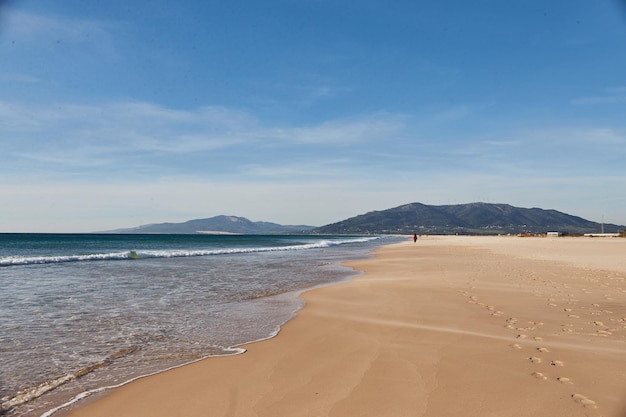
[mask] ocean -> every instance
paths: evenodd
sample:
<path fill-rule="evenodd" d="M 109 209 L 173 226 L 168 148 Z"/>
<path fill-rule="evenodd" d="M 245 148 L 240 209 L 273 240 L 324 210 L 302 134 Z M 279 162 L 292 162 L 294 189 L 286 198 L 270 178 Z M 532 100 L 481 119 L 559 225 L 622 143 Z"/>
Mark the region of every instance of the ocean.
<path fill-rule="evenodd" d="M 0 414 L 15 417 L 49 416 L 82 398 L 125 383 L 133 379 L 211 356 L 242 353 L 238 345 L 275 336 L 283 323 L 293 317 L 304 303 L 298 296 L 303 290 L 348 279 L 359 272 L 340 266 L 341 261 L 364 258 L 377 247 L 397 241 L 398 237 L 383 236 L 207 235 L 28 234 L 0 234 Z"/>

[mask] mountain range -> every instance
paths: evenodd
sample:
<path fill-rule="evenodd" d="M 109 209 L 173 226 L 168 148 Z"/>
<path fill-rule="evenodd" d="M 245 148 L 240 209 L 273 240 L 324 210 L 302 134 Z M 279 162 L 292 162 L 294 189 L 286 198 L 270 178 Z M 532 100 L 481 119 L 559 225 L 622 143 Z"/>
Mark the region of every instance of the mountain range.
<path fill-rule="evenodd" d="M 201 233 L 212 234 L 271 234 L 304 233 L 314 228 L 314 226 L 296 225 L 292 226 L 260 221 L 256 222 L 251 221 L 243 217 L 221 215 L 209 218 L 191 220 L 181 223 L 164 223 L 144 225 L 128 229 L 118 229 L 107 233 L 140 234 L 197 234 Z"/>
<path fill-rule="evenodd" d="M 218 234 L 224 233 L 243 234 L 295 234 L 300 233 L 325 234 L 498 234 L 530 232 L 535 233 L 544 233 L 548 231 L 556 231 L 569 234 L 598 233 L 602 231 L 614 233 L 626 229 L 626 227 L 613 224 L 602 224 L 557 211 L 537 208 L 520 208 L 506 204 L 480 203 L 451 205 L 427 205 L 420 203 L 412 203 L 381 211 L 374 211 L 331 224 L 319 227 L 300 225 L 284 225 L 268 222 L 253 222 L 243 217 L 231 216 L 217 216 L 209 218 L 192 220 L 182 223 L 165 223 L 145 225 L 134 228 L 114 230 L 108 233 L 183 234 L 209 233 Z"/>
<path fill-rule="evenodd" d="M 419 203 L 412 203 L 386 210 L 371 212 L 314 229 L 316 233 L 342 234 L 385 233 L 414 234 L 497 234 L 530 232 L 535 233 L 544 233 L 548 231 L 555 231 L 572 234 L 599 233 L 603 229 L 607 232 L 618 232 L 626 227 L 612 224 L 601 224 L 554 210 L 548 210 L 537 208 L 520 208 L 506 204 L 480 203 L 432 206 Z"/>

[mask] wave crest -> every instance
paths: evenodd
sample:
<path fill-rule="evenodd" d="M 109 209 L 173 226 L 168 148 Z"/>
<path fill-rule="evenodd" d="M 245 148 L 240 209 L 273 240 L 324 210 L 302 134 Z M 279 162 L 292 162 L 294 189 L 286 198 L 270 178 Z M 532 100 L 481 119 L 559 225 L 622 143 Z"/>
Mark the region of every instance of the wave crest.
<path fill-rule="evenodd" d="M 380 237 L 365 237 L 361 238 L 341 239 L 326 239 L 315 242 L 296 245 L 263 247 L 238 247 L 219 249 L 198 249 L 134 250 L 119 252 L 88 254 L 51 256 L 35 256 L 31 257 L 23 256 L 12 256 L 0 258 L 0 267 L 26 265 L 49 264 L 74 262 L 97 261 L 133 260 L 149 258 L 164 258 L 187 257 L 235 254 L 304 250 L 317 249 L 353 243 L 363 243 L 377 239 Z"/>

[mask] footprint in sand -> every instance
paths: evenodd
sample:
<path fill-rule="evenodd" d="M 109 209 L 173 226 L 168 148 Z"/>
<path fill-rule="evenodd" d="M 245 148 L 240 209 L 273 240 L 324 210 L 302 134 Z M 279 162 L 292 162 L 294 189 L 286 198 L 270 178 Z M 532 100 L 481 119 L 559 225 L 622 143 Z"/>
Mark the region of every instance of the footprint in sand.
<path fill-rule="evenodd" d="M 522 346 L 516 343 L 515 344 L 511 344 L 510 347 L 514 349 L 522 349 Z"/>
<path fill-rule="evenodd" d="M 564 384 L 573 384 L 573 383 L 570 378 L 564 377 L 557 377 L 557 381 Z"/>
<path fill-rule="evenodd" d="M 516 318 L 509 318 L 506 320 L 506 324 L 507 325 L 503 326 L 509 329 L 516 329 L 515 323 L 516 324 L 518 319 Z"/>
<path fill-rule="evenodd" d="M 604 326 L 604 323 L 600 321 L 594 321 L 593 324 L 597 326 Z"/>
<path fill-rule="evenodd" d="M 564 362 L 563 362 L 559 360 L 552 360 L 550 364 L 552 365 L 550 366 L 556 366 L 561 367 L 565 365 Z"/>
<path fill-rule="evenodd" d="M 582 405 L 586 408 L 597 408 L 595 401 L 592 400 L 581 394 L 572 394 L 572 398 L 578 403 Z"/>
<path fill-rule="evenodd" d="M 519 334 L 515 337 L 519 339 L 523 339 L 527 338 L 527 335 L 523 334 Z"/>
<path fill-rule="evenodd" d="M 543 380 L 547 380 L 548 379 L 543 373 L 539 372 L 533 372 L 531 375 L 537 379 Z"/>
<path fill-rule="evenodd" d="M 536 341 L 541 341 L 544 339 L 541 337 L 537 336 L 532 338 Z"/>
<path fill-rule="evenodd" d="M 542 359 L 537 357 L 531 357 L 527 358 L 533 363 L 541 363 L 542 361 Z"/>
<path fill-rule="evenodd" d="M 569 316 L 568 314 L 568 317 L 576 319 L 578 319 L 581 317 L 577 315 L 570 314 Z"/>
<path fill-rule="evenodd" d="M 549 351 L 548 349 L 543 347 L 540 347 L 536 349 L 538 351 L 542 353 L 548 353 Z"/>

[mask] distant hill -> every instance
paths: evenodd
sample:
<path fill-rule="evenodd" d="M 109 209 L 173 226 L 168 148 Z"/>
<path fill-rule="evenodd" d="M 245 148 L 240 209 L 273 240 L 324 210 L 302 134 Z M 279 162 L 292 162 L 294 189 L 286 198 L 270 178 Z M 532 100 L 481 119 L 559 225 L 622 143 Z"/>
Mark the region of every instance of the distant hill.
<path fill-rule="evenodd" d="M 135 228 L 119 229 L 107 232 L 105 233 L 130 234 L 196 234 L 200 233 L 227 234 L 272 234 L 303 233 L 311 230 L 314 226 L 296 225 L 284 225 L 268 222 L 253 222 L 243 217 L 229 216 L 221 215 L 209 218 L 192 220 L 182 223 L 166 223 L 143 225 Z"/>
<path fill-rule="evenodd" d="M 601 224 L 554 210 L 546 210 L 538 208 L 520 208 L 505 204 L 477 203 L 435 206 L 418 203 L 411 203 L 387 210 L 371 212 L 314 229 L 313 233 L 326 234 L 380 234 L 389 233 L 412 234 L 495 234 L 529 232 L 536 233 L 544 233 L 548 231 L 556 231 L 573 234 L 601 232 Z M 612 224 L 604 224 L 604 232 L 618 232 L 626 227 Z"/>

